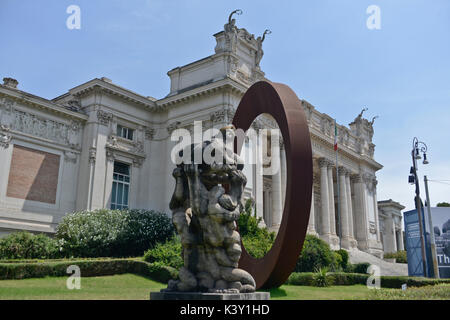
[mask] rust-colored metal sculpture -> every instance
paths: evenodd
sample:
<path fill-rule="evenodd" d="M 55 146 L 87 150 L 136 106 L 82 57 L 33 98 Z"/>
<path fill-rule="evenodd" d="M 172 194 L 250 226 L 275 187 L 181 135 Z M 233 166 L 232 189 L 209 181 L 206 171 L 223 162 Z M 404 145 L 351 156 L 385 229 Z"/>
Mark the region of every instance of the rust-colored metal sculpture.
<path fill-rule="evenodd" d="M 313 173 L 312 168 L 312 154 L 310 136 L 307 122 L 301 102 L 293 91 L 287 86 L 283 84 L 260 81 L 250 87 L 241 100 L 234 117 L 233 124 L 237 129 L 248 130 L 255 118 L 264 113 L 269 114 L 276 120 L 282 134 L 285 147 L 287 167 L 285 200 L 282 221 L 276 239 L 269 252 L 261 259 L 252 258 L 242 244 L 242 252 L 238 267 L 249 272 L 254 278 L 256 282 L 256 288 L 268 288 L 280 286 L 285 282 L 294 269 L 302 248 L 306 233 L 309 219 L 311 202 Z M 242 145 L 237 145 L 237 153 L 241 151 Z"/>

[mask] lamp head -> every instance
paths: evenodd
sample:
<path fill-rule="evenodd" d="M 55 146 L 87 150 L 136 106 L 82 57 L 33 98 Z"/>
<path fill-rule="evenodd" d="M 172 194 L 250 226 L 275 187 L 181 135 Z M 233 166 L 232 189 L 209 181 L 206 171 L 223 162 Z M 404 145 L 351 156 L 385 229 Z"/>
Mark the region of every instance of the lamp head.
<path fill-rule="evenodd" d="M 415 158 L 418 160 L 422 159 L 421 158 L 419 151 L 419 150 L 417 147 L 415 150 Z"/>
<path fill-rule="evenodd" d="M 424 165 L 429 164 L 429 161 L 427 159 L 426 153 L 424 153 L 424 158 L 423 163 Z"/>

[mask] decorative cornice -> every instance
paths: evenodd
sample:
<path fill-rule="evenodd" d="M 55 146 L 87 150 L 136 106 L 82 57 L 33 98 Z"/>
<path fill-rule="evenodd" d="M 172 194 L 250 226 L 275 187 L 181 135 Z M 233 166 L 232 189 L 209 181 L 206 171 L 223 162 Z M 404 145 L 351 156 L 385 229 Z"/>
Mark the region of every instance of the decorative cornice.
<path fill-rule="evenodd" d="M 87 121 L 88 117 L 87 115 L 77 112 L 69 110 L 64 106 L 50 100 L 45 99 L 41 97 L 33 95 L 23 91 L 15 89 L 8 88 L 0 84 L 0 108 L 4 107 L 12 109 L 15 103 L 19 102 L 23 104 L 32 106 L 32 107 L 47 111 L 62 117 L 75 119 L 77 121 L 83 122 Z M 10 103 L 12 100 L 13 104 Z"/>
<path fill-rule="evenodd" d="M 226 90 L 232 93 L 235 93 L 242 97 L 247 89 L 247 87 L 230 78 L 224 78 L 226 79 L 219 80 L 203 86 L 197 87 L 187 91 L 170 96 L 168 96 L 162 99 L 157 101 L 157 106 L 151 110 L 154 112 L 161 112 L 166 110 L 171 107 L 181 103 L 186 103 L 192 100 L 194 100 L 202 96 L 205 96 L 216 93 L 216 92 Z"/>

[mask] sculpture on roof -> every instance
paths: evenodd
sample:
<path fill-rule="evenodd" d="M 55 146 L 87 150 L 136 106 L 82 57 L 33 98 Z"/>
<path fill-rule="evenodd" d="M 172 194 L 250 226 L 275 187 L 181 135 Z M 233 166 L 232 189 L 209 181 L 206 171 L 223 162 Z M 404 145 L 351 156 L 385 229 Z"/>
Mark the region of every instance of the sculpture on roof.
<path fill-rule="evenodd" d="M 262 44 L 264 41 L 267 34 L 271 34 L 271 31 L 268 29 L 266 29 L 263 34 L 262 37 L 260 36 L 256 39 L 258 48 L 257 49 L 255 62 L 255 66 L 259 68 L 259 65 L 264 53 L 262 49 Z"/>
<path fill-rule="evenodd" d="M 232 52 L 235 52 L 237 43 L 238 35 L 238 29 L 236 26 L 236 20 L 232 18 L 234 14 L 241 15 L 243 12 L 239 9 L 232 11 L 228 18 L 228 23 L 224 25 L 224 28 L 226 40 L 229 45 L 228 47 L 230 48 Z"/>

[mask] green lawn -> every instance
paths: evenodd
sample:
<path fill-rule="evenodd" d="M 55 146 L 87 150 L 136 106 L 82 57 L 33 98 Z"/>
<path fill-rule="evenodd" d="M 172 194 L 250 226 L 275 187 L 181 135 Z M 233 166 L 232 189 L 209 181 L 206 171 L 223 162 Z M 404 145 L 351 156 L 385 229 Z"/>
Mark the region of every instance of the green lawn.
<path fill-rule="evenodd" d="M 33 299 L 56 300 L 82 300 L 86 299 L 105 300 L 142 300 L 149 299 L 150 291 L 158 291 L 168 285 L 159 283 L 144 277 L 132 274 L 96 277 L 89 277 L 81 278 L 81 289 L 68 290 L 66 286 L 67 277 L 54 277 L 38 278 L 19 280 L 0 280 L 0 299 Z"/>
<path fill-rule="evenodd" d="M 370 291 L 365 285 L 339 286 L 322 287 L 306 286 L 284 285 L 278 288 L 270 290 L 271 294 L 271 299 L 276 300 L 344 300 L 367 299 L 369 298 Z"/>
<path fill-rule="evenodd" d="M 66 284 L 67 277 L 53 277 L 17 280 L 0 280 L 0 299 L 54 299 L 58 300 L 75 299 L 97 299 L 101 300 L 112 299 L 119 299 L 142 300 L 148 299 L 150 291 L 158 291 L 162 288 L 166 288 L 166 284 L 159 283 L 141 276 L 131 274 L 96 277 L 89 277 L 81 278 L 81 290 L 71 290 L 67 289 Z M 279 288 L 271 290 L 271 298 L 275 300 L 323 299 L 367 299 L 369 290 L 364 286 L 360 285 L 350 286 L 336 286 L 324 288 L 284 285 Z"/>
<path fill-rule="evenodd" d="M 53 277 L 18 280 L 0 280 L 0 299 L 23 299 L 68 300 L 82 300 L 86 299 L 93 300 L 148 300 L 150 291 L 158 291 L 167 285 L 138 275 L 130 274 L 122 275 L 81 278 L 81 290 L 69 290 L 66 286 L 67 277 Z M 375 299 L 450 299 L 450 284 L 443 285 L 429 286 L 421 288 L 410 288 L 406 291 L 395 289 L 369 290 L 365 285 L 339 286 L 333 286 L 324 288 L 307 286 L 284 285 L 279 288 L 270 290 L 272 300 L 334 300 Z"/>

